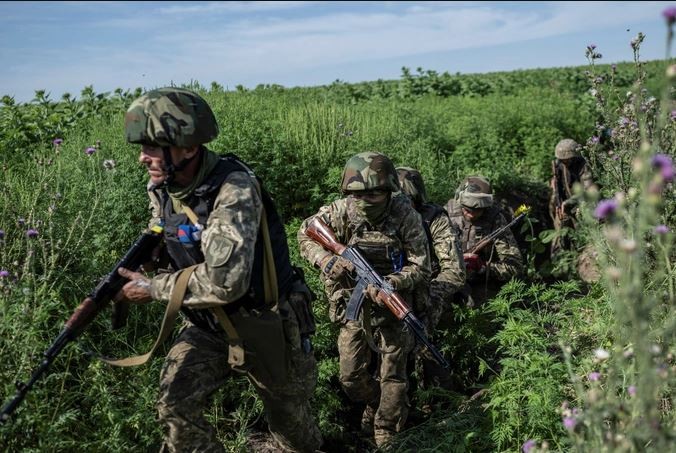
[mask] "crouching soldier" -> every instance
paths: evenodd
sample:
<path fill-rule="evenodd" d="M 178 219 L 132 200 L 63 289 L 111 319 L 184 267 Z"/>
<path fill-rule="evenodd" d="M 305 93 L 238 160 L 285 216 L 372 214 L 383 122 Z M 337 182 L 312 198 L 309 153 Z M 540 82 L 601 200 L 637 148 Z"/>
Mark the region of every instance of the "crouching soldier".
<path fill-rule="evenodd" d="M 482 176 L 470 176 L 461 183 L 456 192 L 455 198 L 448 201 L 447 208 L 451 221 L 459 230 L 461 235 L 460 239 L 466 268 L 469 291 L 464 291 L 469 305 L 479 305 L 496 295 L 504 283 L 521 273 L 523 269 L 523 259 L 512 232 L 508 229 L 491 243 L 479 250 L 472 250 L 481 240 L 507 223 L 499 208 L 494 205 L 491 184 Z"/>

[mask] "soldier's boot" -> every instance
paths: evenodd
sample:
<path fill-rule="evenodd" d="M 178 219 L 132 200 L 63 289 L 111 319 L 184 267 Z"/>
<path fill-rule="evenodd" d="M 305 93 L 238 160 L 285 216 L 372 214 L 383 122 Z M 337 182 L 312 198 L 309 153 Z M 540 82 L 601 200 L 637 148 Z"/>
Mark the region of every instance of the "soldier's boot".
<path fill-rule="evenodd" d="M 367 404 L 362 414 L 361 423 L 361 429 L 362 433 L 369 435 L 374 432 L 374 421 L 375 417 L 376 409 L 372 404 Z"/>

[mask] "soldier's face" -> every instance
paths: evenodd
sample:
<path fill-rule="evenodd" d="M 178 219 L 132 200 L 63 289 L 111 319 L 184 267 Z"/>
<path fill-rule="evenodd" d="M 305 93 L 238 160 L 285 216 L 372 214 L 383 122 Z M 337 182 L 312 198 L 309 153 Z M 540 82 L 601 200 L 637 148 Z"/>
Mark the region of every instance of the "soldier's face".
<path fill-rule="evenodd" d="M 155 185 L 159 185 L 164 182 L 167 176 L 166 167 L 164 160 L 164 154 L 161 147 L 146 145 L 142 145 L 141 151 L 139 157 L 139 162 L 146 166 L 150 178 L 150 182 Z"/>
<path fill-rule="evenodd" d="M 471 222 L 473 222 L 477 220 L 483 215 L 484 209 L 482 208 L 472 208 L 464 206 L 461 207 L 462 213 L 465 219 Z"/>
<path fill-rule="evenodd" d="M 367 191 L 353 192 L 352 195 L 355 199 L 363 200 L 371 204 L 381 204 L 387 201 L 388 191 L 374 190 L 372 191 Z"/>
<path fill-rule="evenodd" d="M 155 185 L 159 185 L 163 183 L 167 177 L 167 163 L 165 162 L 164 153 L 162 147 L 147 145 L 142 145 L 141 151 L 139 157 L 139 162 L 146 166 L 150 178 L 150 182 Z M 183 148 L 172 147 L 170 149 L 171 158 L 174 163 L 181 162 L 185 156 L 187 150 Z"/>

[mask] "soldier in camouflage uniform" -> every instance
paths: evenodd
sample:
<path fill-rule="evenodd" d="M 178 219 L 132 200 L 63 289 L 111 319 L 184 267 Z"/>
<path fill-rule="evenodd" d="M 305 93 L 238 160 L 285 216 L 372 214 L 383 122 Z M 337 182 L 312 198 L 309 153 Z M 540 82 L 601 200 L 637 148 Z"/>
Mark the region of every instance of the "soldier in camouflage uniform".
<path fill-rule="evenodd" d="M 443 207 L 427 201 L 426 193 L 423 179 L 419 171 L 409 167 L 397 167 L 397 172 L 402 192 L 410 198 L 413 205 L 420 214 L 423 221 L 423 226 L 429 242 L 432 274 L 429 286 L 430 296 L 430 306 L 428 314 L 428 331 L 432 334 L 442 316 L 446 319 L 451 319 L 451 305 L 454 298 L 454 294 L 463 288 L 465 283 L 465 268 L 459 239 L 460 233 L 456 226 L 451 223 L 447 213 Z M 422 373 L 422 382 L 424 386 L 436 385 L 451 389 L 450 373 L 439 365 L 427 349 L 420 349 L 417 354 L 417 360 Z"/>
<path fill-rule="evenodd" d="M 493 204 L 492 190 L 489 182 L 481 176 L 470 176 L 463 181 L 457 190 L 455 198 L 448 201 L 447 209 L 452 223 L 458 227 L 461 233 L 461 241 L 467 273 L 467 280 L 471 293 L 465 295 L 471 297 L 468 304 L 480 304 L 497 294 L 503 283 L 520 274 L 523 269 L 523 259 L 513 234 L 509 229 L 492 243 L 475 254 L 467 252 L 483 238 L 507 223 L 499 208 Z"/>
<path fill-rule="evenodd" d="M 350 262 L 324 249 L 305 234 L 306 225 L 316 216 L 326 223 L 335 233 L 339 242 L 357 248 L 375 269 L 384 276 L 419 314 L 426 308 L 427 280 L 430 274 L 427 238 L 421 225 L 421 217 L 412 207 L 407 197 L 400 193 L 396 172 L 390 159 L 383 154 L 367 152 L 358 154 L 349 159 L 343 172 L 341 188 L 346 197 L 322 207 L 316 215 L 305 220 L 298 233 L 301 255 L 322 271 L 321 276 L 328 297 L 330 319 L 340 325 L 338 344 L 340 359 L 340 382 L 345 392 L 353 401 L 366 404 L 362 419 L 362 430 L 373 432 L 376 445 L 381 446 L 403 428 L 408 414 L 408 390 L 407 358 L 415 343 L 413 335 L 404 324 L 396 319 L 387 308 L 380 306 L 371 287 L 358 321 L 346 321 L 346 306 L 355 284 L 350 271 L 354 269 Z M 375 357 L 369 346 L 371 326 L 380 361 L 376 378 L 369 371 L 369 365 Z M 413 297 L 417 292 L 423 297 Z"/>
<path fill-rule="evenodd" d="M 150 178 L 148 189 L 152 214 L 151 227 L 163 226 L 163 249 L 169 264 L 169 269 L 150 278 L 141 273 L 123 269 L 119 272 L 130 280 L 117 296 L 119 301 L 141 304 L 154 300 L 167 303 L 180 285 L 177 281 L 182 270 L 191 269 L 180 308 L 187 322 L 167 355 L 160 378 L 159 418 L 167 428 L 162 451 L 224 451 L 214 429 L 203 416 L 210 403 L 210 397 L 235 372 L 246 374 L 263 402 L 267 421 L 277 451 L 315 451 L 321 444 L 321 437 L 308 403 L 316 382 L 316 365 L 312 352 L 302 346 L 299 321 L 307 316 L 308 299 L 304 296 L 306 289 L 290 264 L 284 228 L 269 195 L 249 168 L 233 156 L 221 157 L 203 146 L 218 135 L 218 126 L 209 105 L 194 92 L 177 88 L 162 88 L 147 93 L 132 103 L 124 117 L 127 141 L 142 145 L 139 161 L 146 166 Z M 276 275 L 276 283 L 263 275 L 267 269 Z"/>
<path fill-rule="evenodd" d="M 574 194 L 573 188 L 574 184 L 580 184 L 585 191 L 594 186 L 593 177 L 585 159 L 580 154 L 581 146 L 572 139 L 563 139 L 555 147 L 555 159 L 552 163 L 552 177 L 550 184 L 552 191 L 549 204 L 549 212 L 554 224 L 555 229 L 559 231 L 563 228 L 575 229 L 575 221 L 576 213 L 579 202 L 579 196 Z M 557 236 L 552 243 L 552 255 L 562 249 L 569 249 L 571 245 L 568 237 Z"/>

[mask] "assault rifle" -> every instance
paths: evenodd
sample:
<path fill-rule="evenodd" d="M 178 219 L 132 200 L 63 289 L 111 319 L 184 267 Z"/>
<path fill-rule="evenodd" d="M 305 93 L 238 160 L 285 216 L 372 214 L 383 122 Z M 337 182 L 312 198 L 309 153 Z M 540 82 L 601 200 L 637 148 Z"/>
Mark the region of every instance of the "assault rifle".
<path fill-rule="evenodd" d="M 354 265 L 358 280 L 347 305 L 346 316 L 347 320 L 356 320 L 362 308 L 363 302 L 365 296 L 364 291 L 369 283 L 378 288 L 378 300 L 388 308 L 396 318 L 404 322 L 414 334 L 418 341 L 426 346 L 440 365 L 447 369 L 451 366 L 435 346 L 426 337 L 423 324 L 415 315 L 404 299 L 394 291 L 392 285 L 376 272 L 356 248 L 344 245 L 338 242 L 332 229 L 316 216 L 307 226 L 305 233 L 324 248 L 349 261 Z"/>
<path fill-rule="evenodd" d="M 503 234 L 509 229 L 516 224 L 523 218 L 527 215 L 530 210 L 531 209 L 522 204 L 516 211 L 517 216 L 511 221 L 505 225 L 495 231 L 481 240 L 470 249 L 464 253 L 478 254 L 482 249 L 489 245 L 495 240 Z"/>
<path fill-rule="evenodd" d="M 159 244 L 162 237 L 162 227 L 154 227 L 151 231 L 143 233 L 115 266 L 110 273 L 101 280 L 90 295 L 85 298 L 75 310 L 57 337 L 44 354 L 44 358 L 40 364 L 33 372 L 27 383 L 16 382 L 17 391 L 12 399 L 1 408 L 0 415 L 0 424 L 4 424 L 18 407 L 37 380 L 45 373 L 54 360 L 66 345 L 77 338 L 91 323 L 102 309 L 106 307 L 116 294 L 128 280 L 118 274 L 118 269 L 122 267 L 135 271 L 151 257 L 152 252 Z"/>

